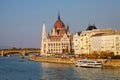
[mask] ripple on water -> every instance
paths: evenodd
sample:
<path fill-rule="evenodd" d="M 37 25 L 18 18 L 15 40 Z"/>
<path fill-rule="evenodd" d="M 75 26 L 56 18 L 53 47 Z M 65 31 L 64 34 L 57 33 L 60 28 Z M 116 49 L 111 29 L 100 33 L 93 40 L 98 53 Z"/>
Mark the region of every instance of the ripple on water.
<path fill-rule="evenodd" d="M 120 70 L 114 69 L 100 69 L 90 68 L 86 68 L 74 67 L 74 65 L 63 64 L 49 63 L 45 63 L 33 62 L 26 59 L 24 62 L 19 62 L 19 57 L 0 57 L 0 80 L 120 80 L 120 75 L 119 77 L 120 71 Z"/>

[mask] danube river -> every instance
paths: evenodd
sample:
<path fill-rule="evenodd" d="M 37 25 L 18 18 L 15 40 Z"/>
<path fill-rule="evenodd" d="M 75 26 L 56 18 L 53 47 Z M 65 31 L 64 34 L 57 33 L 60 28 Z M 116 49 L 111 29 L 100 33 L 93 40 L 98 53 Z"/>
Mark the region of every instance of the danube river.
<path fill-rule="evenodd" d="M 103 69 L 87 68 L 74 67 L 74 65 L 64 64 L 48 63 L 43 63 L 30 61 L 26 58 L 23 62 L 20 62 L 20 59 L 21 58 L 13 56 L 15 57 L 0 57 L 0 80 L 120 80 L 120 68 L 119 70 L 117 69 Z"/>

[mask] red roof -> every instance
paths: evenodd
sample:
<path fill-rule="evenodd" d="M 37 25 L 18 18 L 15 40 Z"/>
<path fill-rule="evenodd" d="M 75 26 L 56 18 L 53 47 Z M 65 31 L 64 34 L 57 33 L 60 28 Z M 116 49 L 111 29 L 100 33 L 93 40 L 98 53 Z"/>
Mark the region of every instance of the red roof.
<path fill-rule="evenodd" d="M 59 35 L 66 34 L 66 32 L 64 28 L 63 30 L 59 30 L 59 34 L 58 32 Z"/>
<path fill-rule="evenodd" d="M 61 40 L 61 36 L 49 36 L 49 39 L 52 41 L 60 41 Z"/>
<path fill-rule="evenodd" d="M 65 26 L 61 19 L 60 20 L 60 15 L 58 13 L 58 20 L 55 22 L 54 27 L 56 29 L 60 28 L 64 28 Z"/>
<path fill-rule="evenodd" d="M 65 25 L 64 24 L 61 20 L 57 20 L 54 25 L 55 29 L 62 28 L 64 28 Z"/>

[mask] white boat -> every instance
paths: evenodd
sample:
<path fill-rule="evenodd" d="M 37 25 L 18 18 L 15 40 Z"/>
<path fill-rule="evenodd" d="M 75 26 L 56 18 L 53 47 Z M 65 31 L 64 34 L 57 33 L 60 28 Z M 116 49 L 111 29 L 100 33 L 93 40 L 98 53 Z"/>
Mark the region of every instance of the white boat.
<path fill-rule="evenodd" d="M 25 60 L 23 59 L 18 60 L 21 62 L 22 62 Z"/>
<path fill-rule="evenodd" d="M 102 63 L 98 61 L 85 59 L 81 59 L 83 60 L 78 60 L 76 64 L 75 65 L 76 67 L 80 67 L 93 68 L 102 68 Z"/>

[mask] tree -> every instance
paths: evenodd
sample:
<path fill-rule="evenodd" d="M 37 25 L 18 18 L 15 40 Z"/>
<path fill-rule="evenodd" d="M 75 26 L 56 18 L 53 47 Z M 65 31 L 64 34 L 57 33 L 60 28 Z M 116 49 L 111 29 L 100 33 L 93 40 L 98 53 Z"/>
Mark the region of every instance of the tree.
<path fill-rule="evenodd" d="M 100 53 L 100 57 L 103 58 L 107 58 L 107 54 L 106 56 L 107 52 L 105 51 L 101 51 Z"/>
<path fill-rule="evenodd" d="M 114 56 L 114 52 L 105 51 L 101 51 L 100 56 L 102 58 L 113 58 Z"/>
<path fill-rule="evenodd" d="M 97 51 L 94 51 L 92 54 L 93 59 L 94 58 L 98 58 L 99 57 L 99 53 L 98 55 Z"/>

